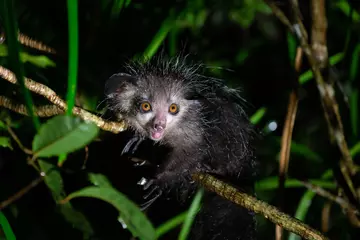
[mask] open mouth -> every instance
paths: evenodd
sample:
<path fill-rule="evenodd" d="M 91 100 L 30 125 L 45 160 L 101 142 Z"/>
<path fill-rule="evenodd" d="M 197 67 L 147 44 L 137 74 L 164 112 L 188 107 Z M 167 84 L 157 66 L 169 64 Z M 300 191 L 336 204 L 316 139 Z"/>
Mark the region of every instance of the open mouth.
<path fill-rule="evenodd" d="M 159 140 L 163 137 L 164 131 L 164 129 L 162 128 L 159 128 L 155 129 L 151 129 L 150 131 L 150 135 L 152 140 Z"/>

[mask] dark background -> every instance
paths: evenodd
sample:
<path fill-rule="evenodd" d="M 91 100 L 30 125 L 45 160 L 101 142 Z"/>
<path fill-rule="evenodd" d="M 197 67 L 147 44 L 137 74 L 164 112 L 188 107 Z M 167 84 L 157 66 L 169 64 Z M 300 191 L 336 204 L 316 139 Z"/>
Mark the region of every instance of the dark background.
<path fill-rule="evenodd" d="M 288 98 L 295 75 L 289 56 L 286 28 L 274 17 L 261 1 L 132 1 L 120 11 L 112 1 L 79 0 L 79 68 L 77 104 L 93 112 L 99 112 L 106 106 L 102 103 L 104 83 L 109 76 L 121 69 L 126 61 L 144 53 L 168 16 L 183 14 L 180 20 L 174 23 L 169 35 L 164 39 L 158 51 L 170 56 L 178 53 L 189 54 L 188 59 L 206 64 L 209 68 L 207 74 L 224 79 L 232 86 L 240 87 L 247 102 L 245 108 L 250 117 L 261 107 L 266 107 L 266 114 L 256 125 L 262 136 L 257 147 L 257 153 L 260 164 L 260 179 L 276 176 L 278 172 L 278 158 L 282 129 L 287 110 Z M 67 11 L 66 1 L 14 0 L 18 23 L 21 32 L 56 49 L 59 54 L 47 56 L 56 63 L 56 67 L 40 68 L 30 63 L 25 63 L 26 76 L 45 84 L 65 98 L 67 87 L 68 42 Z M 339 159 L 333 152 L 316 84 L 313 79 L 300 86 L 300 100 L 292 139 L 297 143 L 313 151 L 319 158 L 310 157 L 307 151 L 295 150 L 291 152 L 288 178 L 317 179 Z M 3 211 L 9 220 L 18 239 L 81 239 L 81 233 L 70 226 L 56 210 L 56 206 L 45 184 L 40 184 Z M 348 15 L 336 5 L 341 1 L 327 1 L 328 32 L 327 36 L 329 57 L 344 51 L 345 59 L 331 69 L 339 84 L 335 86 L 348 144 L 351 149 L 359 140 L 359 134 L 353 132 L 350 116 L 350 106 L 344 99 L 352 94 L 359 84 L 358 75 L 355 82 L 350 82 L 349 75 L 353 52 L 359 42 L 359 19 L 350 22 Z M 102 139 L 89 145 L 88 171 L 105 174 L 117 188 L 135 201 L 139 200 L 139 190 L 135 184 L 143 173 L 133 169 L 128 161 L 121 161 L 120 155 L 121 149 L 127 138 L 126 132 L 117 136 L 103 132 Z M 5 200 L 33 180 L 38 174 L 26 163 L 26 155 L 21 152 L 14 143 L 14 150 L 0 147 L 0 201 Z M 92 199 L 75 199 L 72 203 L 90 219 L 98 239 L 129 239 L 130 235 L 122 230 L 117 220 L 117 211 L 104 202 Z M 332 204 L 329 236 L 333 239 L 353 239 L 360 232 L 350 225 L 338 205 Z M 70 155 L 65 167 L 73 170 L 77 173 L 63 173 L 66 188 L 69 193 L 86 185 L 85 173 L 80 170 L 85 154 L 82 150 Z M 16 131 L 23 144 L 30 147 L 34 132 L 29 119 L 2 108 L 0 116 L 11 116 L 11 120 L 20 124 Z M 156 225 L 165 221 L 182 209 L 175 202 L 164 200 L 155 206 L 150 216 Z M 326 201 L 323 197 L 315 196 L 304 221 L 319 230 L 321 226 L 321 212 Z M 306 188 L 286 188 L 284 212 L 293 215 Z M 274 239 L 275 226 L 259 215 L 259 239 Z M 0 81 L 0 93 L 21 101 L 16 87 L 4 81 Z M 271 190 L 258 191 L 257 196 L 268 203 L 276 205 L 276 187 Z M 309 1 L 300 1 L 304 22 L 308 28 L 311 22 L 309 10 Z M 32 95 L 37 105 L 48 103 L 43 98 Z M 277 1 L 278 5 L 288 13 L 287 1 Z M 348 1 L 355 11 L 360 10 L 358 1 Z M 277 125 L 276 131 L 270 131 L 267 126 L 274 120 Z M 34 55 L 43 54 L 28 48 L 22 50 Z M 6 57 L 0 57 L 0 64 L 6 67 L 8 63 Z M 309 69 L 304 57 L 301 73 Z M 358 156 L 353 159 L 358 163 Z"/>

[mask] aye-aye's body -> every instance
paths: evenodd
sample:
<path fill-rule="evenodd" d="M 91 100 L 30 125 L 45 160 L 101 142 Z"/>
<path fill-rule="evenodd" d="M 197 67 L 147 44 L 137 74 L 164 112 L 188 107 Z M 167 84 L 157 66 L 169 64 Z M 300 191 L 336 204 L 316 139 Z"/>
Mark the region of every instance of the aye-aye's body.
<path fill-rule="evenodd" d="M 254 154 L 251 143 L 253 130 L 247 118 L 240 105 L 242 101 L 236 90 L 227 87 L 219 80 L 198 75 L 199 66 L 187 66 L 180 58 L 170 60 L 158 59 L 151 62 L 128 66 L 128 72 L 116 74 L 110 77 L 107 83 L 105 92 L 109 101 L 109 109 L 122 119 L 142 138 L 148 138 L 159 144 L 168 146 L 171 150 L 165 161 L 160 166 L 152 184 L 158 187 L 161 191 L 174 189 L 183 194 L 193 193 L 196 186 L 190 175 L 195 172 L 202 172 L 212 174 L 226 181 L 234 184 L 241 189 L 248 189 L 252 191 L 255 168 Z M 202 208 L 196 218 L 190 239 L 247 239 L 251 240 L 256 238 L 254 214 L 243 208 L 232 203 L 212 193 L 206 191 Z"/>

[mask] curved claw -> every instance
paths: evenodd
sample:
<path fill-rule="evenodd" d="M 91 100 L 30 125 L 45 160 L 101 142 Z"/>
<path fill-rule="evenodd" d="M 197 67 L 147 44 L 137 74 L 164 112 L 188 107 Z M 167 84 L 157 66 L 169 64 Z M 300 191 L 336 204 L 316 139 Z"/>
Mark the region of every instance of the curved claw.
<path fill-rule="evenodd" d="M 138 140 L 134 147 L 133 148 L 131 152 L 132 156 L 138 148 L 141 143 L 143 142 L 143 138 L 139 137 L 136 139 Z"/>
<path fill-rule="evenodd" d="M 159 186 L 156 185 L 152 187 L 143 197 L 145 199 L 149 198 L 150 195 L 154 193 L 154 191 L 159 190 L 160 192 Z"/>
<path fill-rule="evenodd" d="M 130 139 L 124 148 L 121 153 L 121 155 L 125 155 L 123 154 L 128 153 L 132 145 L 137 141 L 138 141 L 138 137 L 134 136 L 134 137 Z"/>
<path fill-rule="evenodd" d="M 140 209 L 143 211 L 145 210 L 153 204 L 162 194 L 162 190 L 159 189 L 159 190 L 156 195 L 146 202 L 140 205 Z"/>
<path fill-rule="evenodd" d="M 124 148 L 121 153 L 121 155 L 123 155 L 131 151 L 129 150 L 132 148 L 131 152 L 131 154 L 134 154 L 137 149 L 142 142 L 143 140 L 144 139 L 138 136 L 132 136 L 134 137 L 130 139 Z M 132 146 L 133 146 L 134 146 L 133 149 Z M 136 143 L 135 145 L 133 144 Z"/>
<path fill-rule="evenodd" d="M 144 194 L 143 199 L 150 199 L 144 203 L 141 204 L 140 207 L 142 211 L 146 209 L 150 206 L 162 195 L 162 191 L 159 186 L 155 184 L 155 180 L 153 179 L 147 180 L 144 178 L 142 178 L 138 183 L 138 184 L 143 186 L 143 190 L 145 191 L 145 196 Z"/>

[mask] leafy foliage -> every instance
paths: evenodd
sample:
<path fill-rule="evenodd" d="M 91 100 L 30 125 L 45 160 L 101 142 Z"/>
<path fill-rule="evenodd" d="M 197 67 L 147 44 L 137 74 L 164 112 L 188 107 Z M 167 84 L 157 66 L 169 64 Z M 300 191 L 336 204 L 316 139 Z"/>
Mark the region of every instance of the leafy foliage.
<path fill-rule="evenodd" d="M 126 196 L 122 194 L 112 187 L 110 185 L 103 176 L 92 175 L 93 181 L 97 182 L 98 186 L 84 188 L 67 196 L 66 201 L 74 198 L 81 197 L 88 197 L 97 198 L 106 201 L 114 206 L 120 213 L 120 219 L 125 223 L 127 228 L 132 232 L 133 236 L 138 237 L 144 240 L 150 240 L 155 239 L 155 230 L 152 225 L 145 216 L 133 202 L 129 200 Z"/>
<path fill-rule="evenodd" d="M 145 56 L 150 58 L 161 52 L 171 56 L 190 53 L 189 59 L 203 62 L 209 69 L 205 74 L 225 79 L 232 86 L 241 86 L 246 103 L 244 107 L 249 114 L 252 122 L 262 133 L 257 149 L 260 172 L 256 187 L 257 197 L 272 204 L 277 205 L 278 172 L 280 141 L 286 113 L 290 84 L 295 75 L 294 64 L 298 42 L 274 16 L 264 1 L 181 1 L 139 2 L 128 0 L 77 1 L 45 1 L 5 0 L 1 3 L 0 34 L 5 33 L 6 41 L 0 43 L 0 65 L 8 68 L 15 72 L 20 88 L 1 81 L 0 93 L 26 105 L 31 117 L 21 116 L 0 107 L 0 204 L 32 181 L 35 176 L 43 176 L 44 182 L 5 208 L 0 210 L 0 238 L 17 239 L 89 239 L 93 237 L 100 239 L 130 239 L 131 235 L 146 239 L 185 239 L 200 203 L 201 192 L 194 198 L 192 208 L 178 209 L 173 202 L 165 201 L 154 207 L 155 214 L 144 214 L 137 208 L 139 193 L 136 183 L 143 174 L 129 166 L 127 159 L 120 156 L 126 133 L 114 139 L 104 137 L 95 125 L 71 116 L 74 104 L 102 115 L 104 81 L 122 66 L 127 60 Z M 284 211 L 318 229 L 322 229 L 324 205 L 328 200 L 303 187 L 301 180 L 306 180 L 336 195 L 338 190 L 334 169 L 338 169 L 339 155 L 334 153 L 312 71 L 305 62 L 298 77 L 300 98 L 291 147 Z M 357 1 L 336 0 L 326 1 L 328 24 L 327 41 L 330 65 L 346 138 L 357 169 L 359 164 L 360 143 L 359 134 L 359 67 L 360 46 L 359 41 L 360 5 Z M 34 105 L 48 104 L 47 100 L 30 93 L 24 86 L 24 76 L 46 84 L 68 101 L 67 116 L 57 116 L 40 120 L 31 114 Z M 327 234 L 333 239 L 353 239 L 357 231 L 348 221 L 339 207 L 333 203 L 329 217 L 331 221 Z M 42 53 L 20 45 L 16 40 L 18 25 L 21 32 L 58 50 L 56 55 Z M 259 239 L 274 238 L 274 226 L 259 216 Z M 307 2 L 300 1 L 305 23 L 311 25 L 310 10 Z M 299 239 L 294 234 L 285 234 L 285 239 Z M 5 122 L 10 124 L 15 133 L 10 133 Z M 286 7 L 285 1 L 275 2 L 281 7 Z M 101 141 L 94 141 L 99 136 Z"/>
<path fill-rule="evenodd" d="M 56 116 L 43 125 L 34 139 L 32 148 L 36 157 L 49 157 L 56 156 L 62 154 L 66 154 L 79 149 L 83 147 L 96 137 L 98 133 L 98 127 L 94 123 L 84 122 L 81 119 L 68 116 Z"/>

